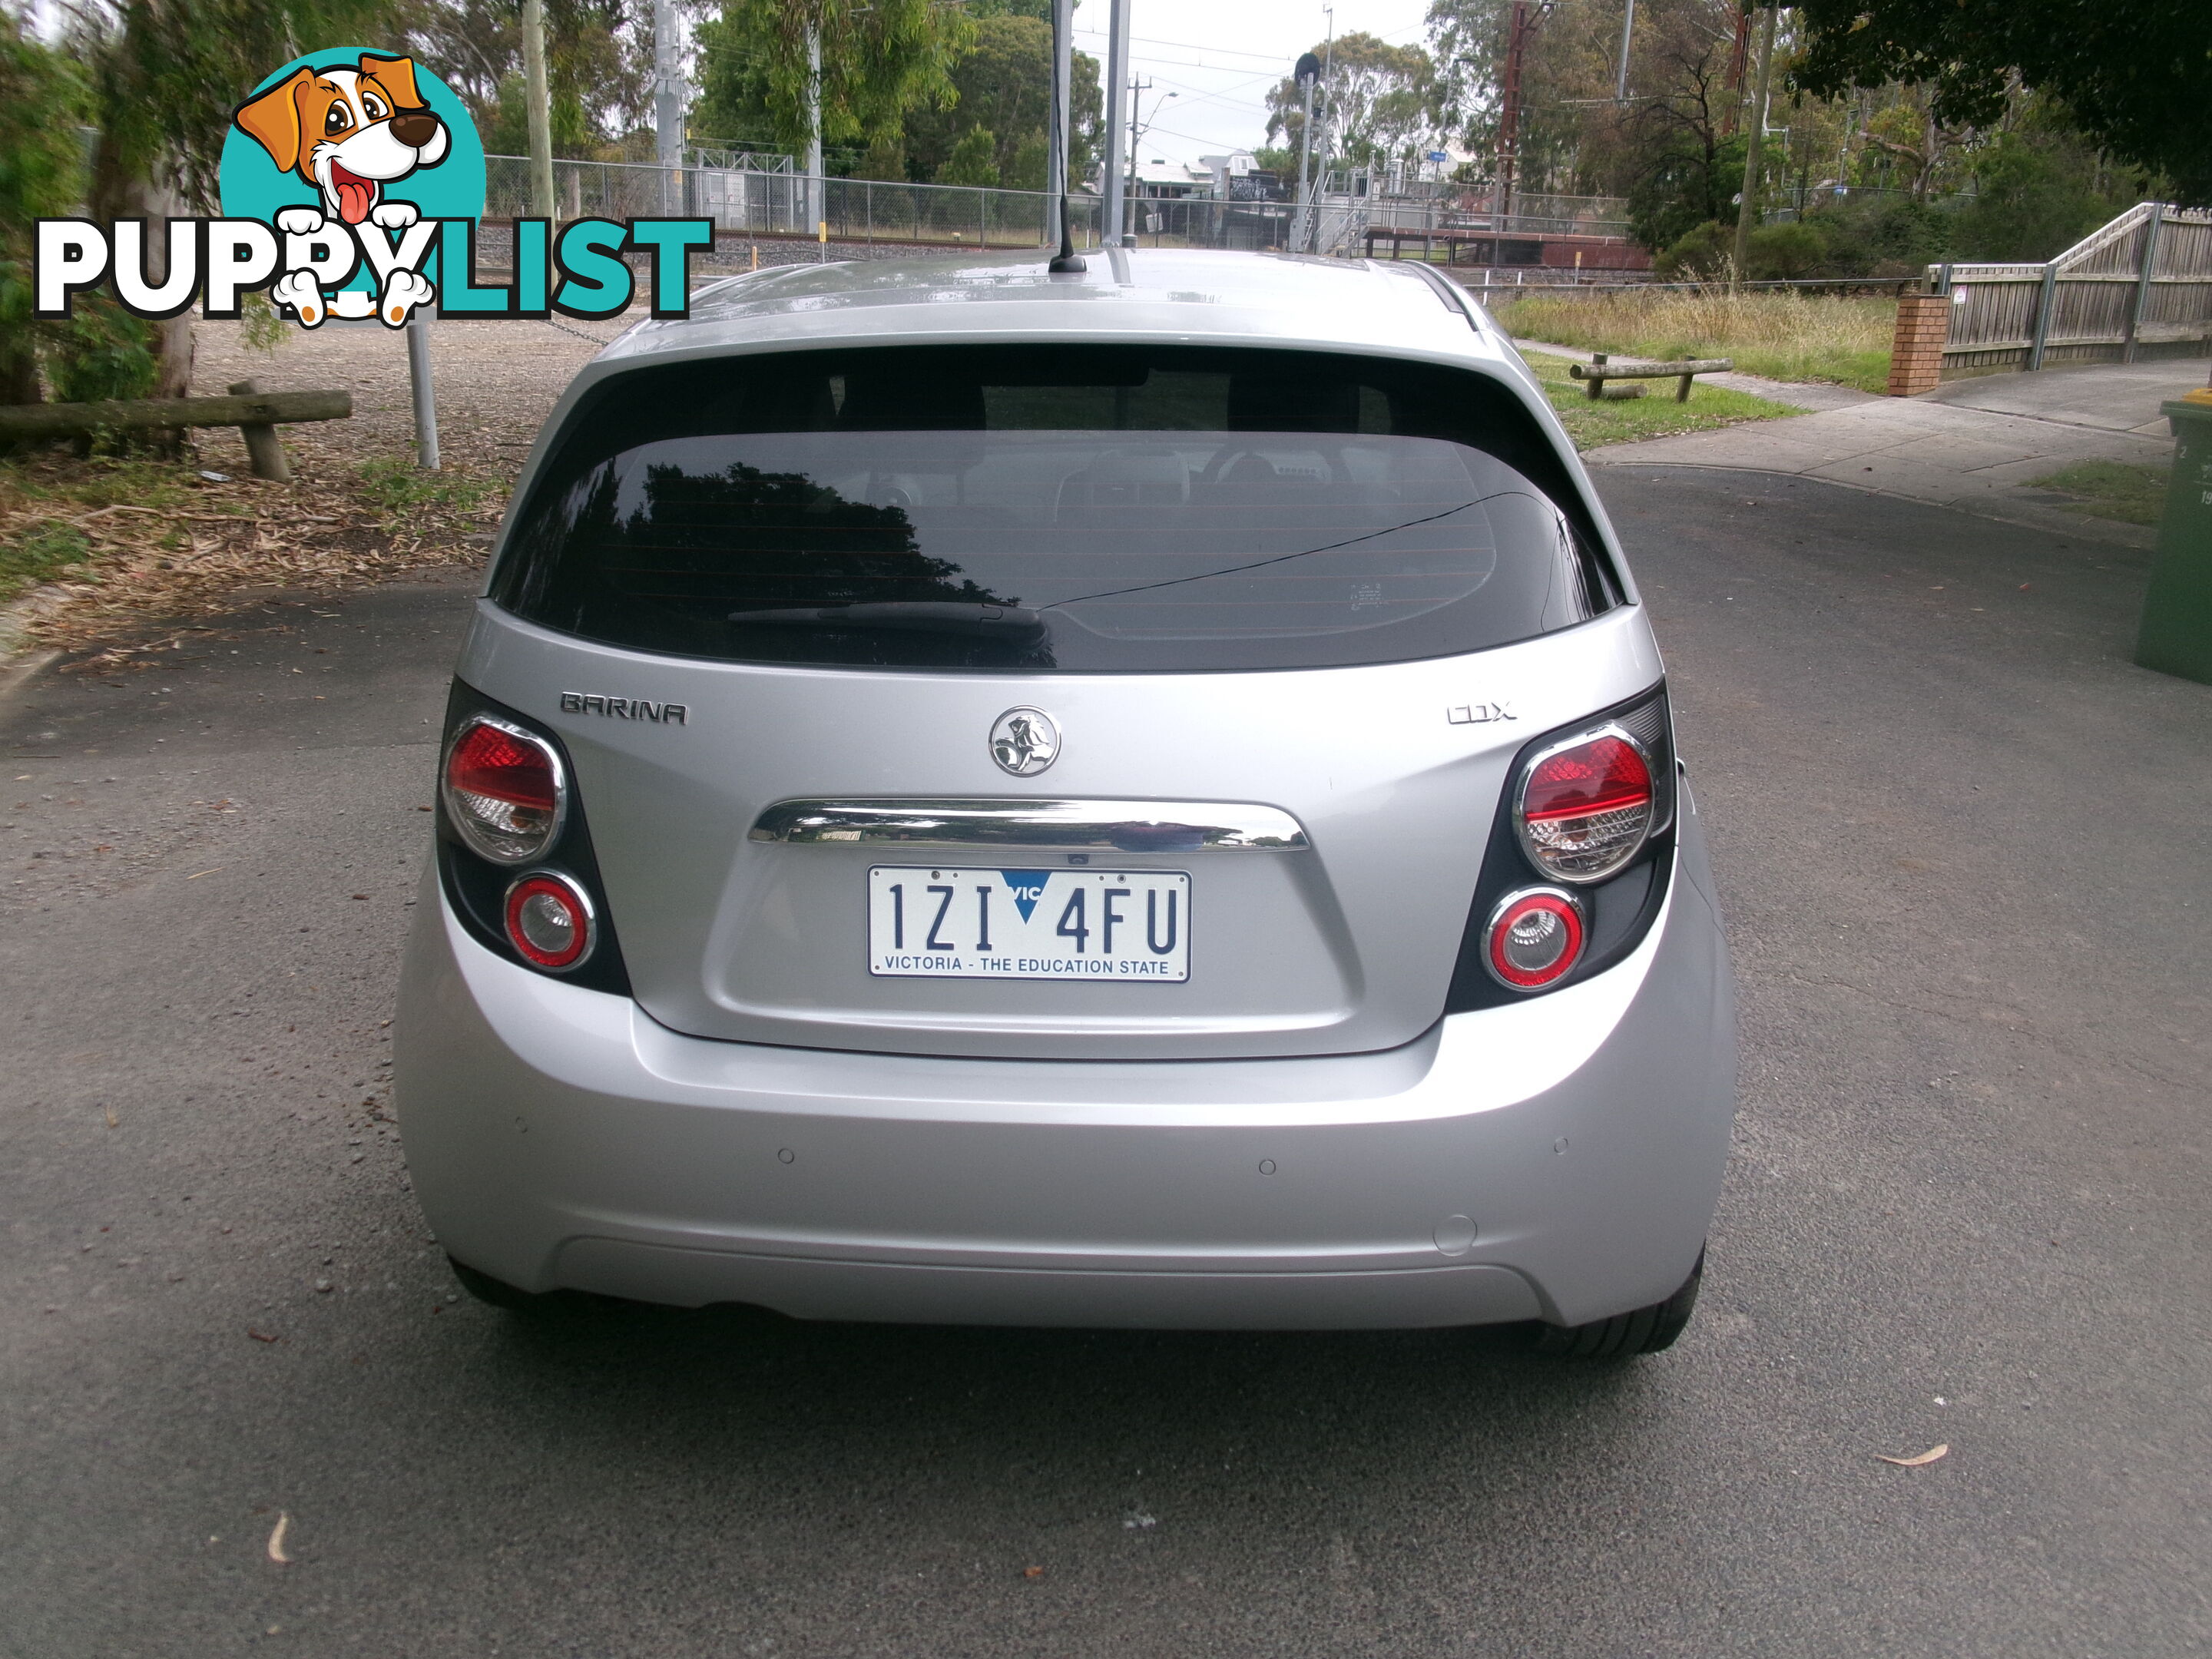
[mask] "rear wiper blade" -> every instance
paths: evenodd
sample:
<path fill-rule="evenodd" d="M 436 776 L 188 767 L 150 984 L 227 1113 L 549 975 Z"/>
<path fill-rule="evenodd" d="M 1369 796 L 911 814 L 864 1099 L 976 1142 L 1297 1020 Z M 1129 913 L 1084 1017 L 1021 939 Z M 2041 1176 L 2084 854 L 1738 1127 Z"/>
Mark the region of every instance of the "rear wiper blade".
<path fill-rule="evenodd" d="M 728 613 L 727 621 L 744 625 L 801 626 L 904 630 L 958 635 L 1027 643 L 1041 642 L 1048 629 L 1042 612 L 1024 607 L 963 602 L 868 602 L 815 607 L 741 611 Z"/>

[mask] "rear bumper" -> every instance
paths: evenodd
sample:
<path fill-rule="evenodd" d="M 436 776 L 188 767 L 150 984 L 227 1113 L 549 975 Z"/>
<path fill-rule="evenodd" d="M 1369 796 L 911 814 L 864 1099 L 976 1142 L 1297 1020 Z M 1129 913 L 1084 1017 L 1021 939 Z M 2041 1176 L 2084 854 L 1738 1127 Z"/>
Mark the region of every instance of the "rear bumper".
<path fill-rule="evenodd" d="M 1717 1195 L 1734 1103 L 1734 1007 L 1726 957 L 1695 826 L 1686 817 L 1681 861 L 1662 915 L 1635 956 L 1586 983 L 1510 1006 L 1446 1018 L 1416 1043 L 1381 1054 L 1275 1060 L 1121 1063 L 961 1060 L 774 1048 L 690 1038 L 659 1026 L 629 1000 L 580 989 L 512 965 L 473 942 L 427 883 L 406 961 L 396 1035 L 398 1103 L 414 1184 L 439 1240 L 456 1259 L 525 1289 L 578 1288 L 675 1304 L 749 1302 L 807 1318 L 1051 1325 L 1302 1328 L 1463 1325 L 1535 1318 L 1574 1324 L 1662 1300 L 1697 1260 Z"/>

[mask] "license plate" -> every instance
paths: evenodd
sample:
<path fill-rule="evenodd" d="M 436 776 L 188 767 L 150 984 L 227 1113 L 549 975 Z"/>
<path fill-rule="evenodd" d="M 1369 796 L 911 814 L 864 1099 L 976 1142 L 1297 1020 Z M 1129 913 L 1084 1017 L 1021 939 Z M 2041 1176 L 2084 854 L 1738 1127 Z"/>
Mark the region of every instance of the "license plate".
<path fill-rule="evenodd" d="M 877 866 L 869 871 L 868 917 L 870 972 L 876 976 L 1181 982 L 1188 978 L 1192 882 L 1185 872 L 1066 869 L 1042 870 Z"/>

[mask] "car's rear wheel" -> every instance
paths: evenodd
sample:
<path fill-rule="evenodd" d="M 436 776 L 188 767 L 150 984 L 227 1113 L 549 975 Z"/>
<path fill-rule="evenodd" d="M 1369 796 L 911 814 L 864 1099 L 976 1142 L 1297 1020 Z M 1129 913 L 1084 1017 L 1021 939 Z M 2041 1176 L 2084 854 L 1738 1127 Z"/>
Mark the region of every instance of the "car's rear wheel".
<path fill-rule="evenodd" d="M 1535 1352 L 1549 1357 L 1579 1359 L 1622 1358 L 1662 1351 L 1673 1344 L 1688 1325 L 1698 1299 L 1705 1256 L 1702 1249 L 1697 1262 L 1683 1285 L 1662 1302 L 1626 1313 L 1572 1327 L 1538 1326 L 1532 1346 Z"/>

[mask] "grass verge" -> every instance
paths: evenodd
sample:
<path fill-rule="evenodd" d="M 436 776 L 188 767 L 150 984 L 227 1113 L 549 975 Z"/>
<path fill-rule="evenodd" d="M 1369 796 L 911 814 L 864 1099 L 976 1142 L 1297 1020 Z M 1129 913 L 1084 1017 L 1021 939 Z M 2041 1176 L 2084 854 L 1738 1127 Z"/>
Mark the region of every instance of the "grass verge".
<path fill-rule="evenodd" d="M 1695 381 L 1687 404 L 1674 402 L 1675 380 L 1653 381 L 1644 398 L 1620 401 L 1589 399 L 1586 385 L 1569 379 L 1567 360 L 1534 352 L 1526 358 L 1578 450 L 1802 413 L 1794 407 Z"/>
<path fill-rule="evenodd" d="M 2033 486 L 2076 498 L 2063 504 L 2066 509 L 2100 518 L 2143 526 L 2155 526 L 2160 521 L 2171 475 L 2171 466 L 2144 465 L 2094 459 L 2077 464 L 2033 482 Z"/>
<path fill-rule="evenodd" d="M 1498 304 L 1494 313 L 1499 324 L 1518 337 L 1646 358 L 1729 357 L 1739 371 L 1778 380 L 1832 382 L 1879 393 L 1886 389 L 1897 307 L 1893 301 L 1837 298 L 1771 291 L 1731 295 L 1718 289 L 1688 290 L 1614 290 L 1572 295 L 1537 294 Z"/>

